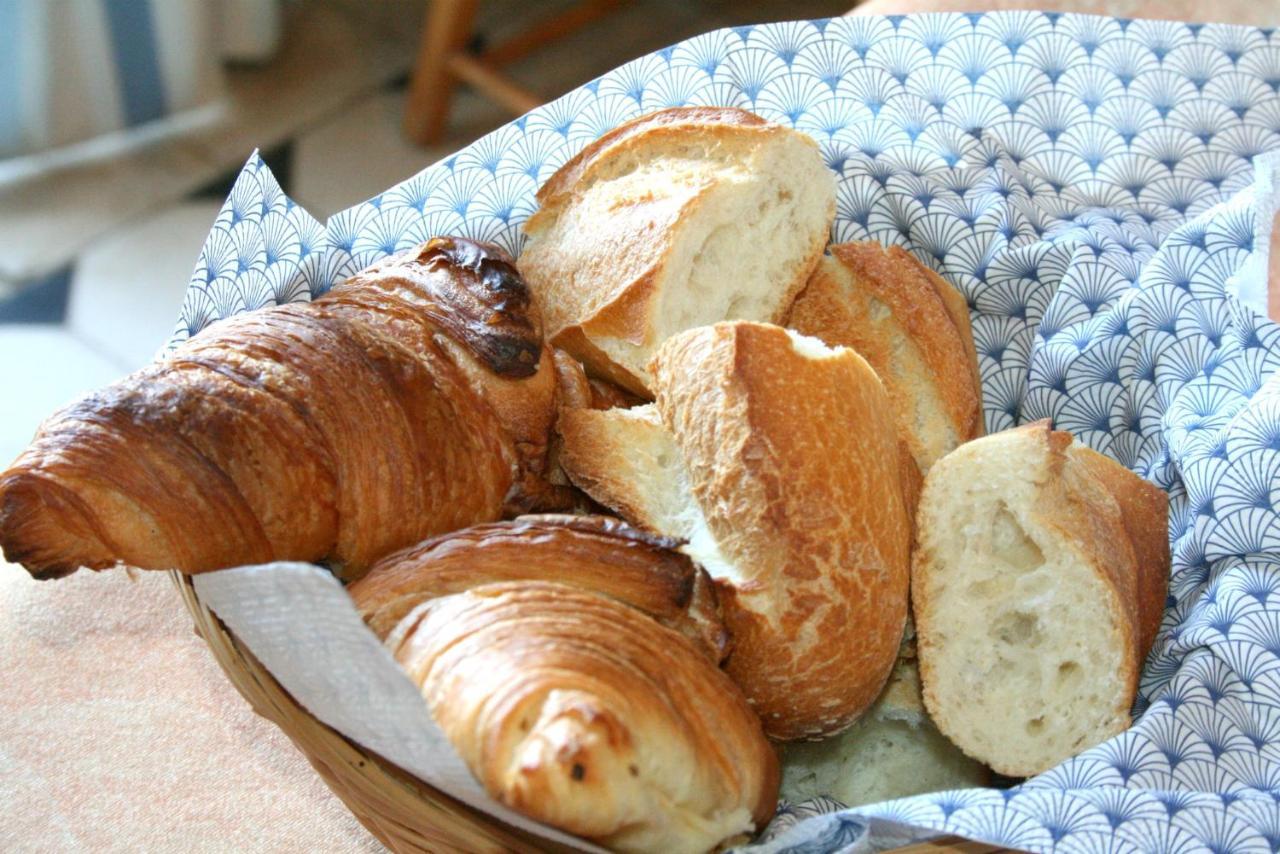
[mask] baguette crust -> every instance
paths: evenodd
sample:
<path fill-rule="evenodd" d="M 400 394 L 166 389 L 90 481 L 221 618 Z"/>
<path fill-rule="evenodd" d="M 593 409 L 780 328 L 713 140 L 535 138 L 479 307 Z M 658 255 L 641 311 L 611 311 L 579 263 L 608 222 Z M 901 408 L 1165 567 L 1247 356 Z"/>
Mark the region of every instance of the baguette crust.
<path fill-rule="evenodd" d="M 1170 561 L 1167 533 L 1167 495 L 1146 481 L 1041 420 L 967 445 L 937 464 L 926 479 L 917 525 L 919 540 L 912 571 L 912 603 L 916 621 L 925 702 L 938 727 L 968 754 L 1008 776 L 1031 776 L 1127 728 L 1143 662 L 1153 642 L 1163 611 Z M 1004 549 L 1021 549 L 1026 559 L 1017 572 L 994 583 L 965 576 L 974 564 L 1007 559 L 998 552 L 969 559 L 948 532 L 974 530 L 982 524 L 966 516 L 959 502 L 1016 516 L 1020 534 L 1005 540 Z M 987 669 L 982 689 L 1007 708 L 1010 721 L 989 722 L 974 708 L 976 684 L 968 684 L 957 663 L 965 645 L 982 646 L 1022 667 L 1065 659 L 1050 676 L 1015 683 L 1006 664 Z M 1014 591 L 1037 571 L 1036 595 L 1014 605 L 1011 615 L 1021 629 L 1011 638 L 994 628 L 1007 618 L 1004 604 L 965 598 L 969 591 Z M 980 636 L 954 619 L 957 609 L 979 607 L 989 611 Z M 988 505 L 987 485 L 996 475 L 1010 480 L 996 504 Z M 1078 716 L 1059 708 L 1087 694 L 1098 699 Z M 978 485 L 960 494 L 960 484 Z"/>
<path fill-rule="evenodd" d="M 1130 613 L 1135 632 L 1139 671 L 1156 638 L 1165 609 L 1171 558 L 1168 536 L 1168 497 L 1160 489 L 1114 460 L 1083 445 L 1073 444 L 1069 449 L 1073 462 L 1086 468 L 1093 477 L 1109 494 L 1119 508 L 1121 525 L 1125 533 L 1125 540 L 1133 551 L 1134 574 L 1131 579 L 1114 564 L 1112 583 L 1118 587 L 1132 586 Z"/>
<path fill-rule="evenodd" d="M 834 213 L 834 176 L 826 169 L 816 144 L 809 137 L 736 108 L 688 107 L 660 111 L 621 125 L 584 149 L 546 182 L 537 195 L 540 207 L 523 225 L 529 241 L 519 263 L 542 305 L 549 340 L 581 360 L 591 375 L 604 378 L 636 394 L 651 397 L 645 364 L 664 338 L 684 328 L 736 316 L 780 322 L 820 257 Z M 786 244 L 762 245 L 751 220 L 736 218 L 721 225 L 726 203 L 775 203 L 800 217 L 780 230 L 787 235 Z M 748 253 L 768 275 L 758 271 L 745 282 L 716 278 L 716 270 L 695 272 L 705 248 L 728 235 L 743 243 L 729 257 Z M 741 304 L 735 297 L 716 310 L 695 294 L 709 289 L 750 298 Z M 767 259 L 782 258 L 782 268 L 769 267 Z M 681 312 L 698 314 L 699 320 L 687 319 Z"/>
<path fill-rule="evenodd" d="M 852 350 L 827 351 L 818 341 L 801 342 L 780 327 L 732 321 L 683 333 L 667 341 L 652 364 L 658 396 L 655 405 L 623 410 L 562 412 L 559 426 L 564 442 L 561 463 L 572 481 L 596 499 L 647 530 L 690 539 L 686 551 L 706 566 L 716 583 L 735 647 L 727 666 L 765 722 L 766 732 L 775 739 L 814 738 L 841 730 L 875 699 L 894 662 L 905 619 L 910 516 L 919 473 L 896 437 L 886 395 L 870 367 Z"/>
<path fill-rule="evenodd" d="M 540 207 L 531 218 L 547 215 L 547 211 L 568 201 L 573 193 L 582 191 L 591 185 L 593 168 L 606 168 L 609 156 L 628 146 L 643 145 L 643 136 L 656 132 L 681 136 L 693 129 L 708 125 L 716 125 L 726 127 L 759 127 L 769 125 L 763 118 L 742 109 L 712 106 L 696 106 L 670 109 L 654 112 L 625 123 L 604 134 L 564 164 L 537 192 L 536 199 Z"/>
<path fill-rule="evenodd" d="M 843 730 L 875 699 L 893 667 L 906 618 L 910 524 L 904 504 L 897 440 L 884 390 L 868 364 L 850 349 L 828 351 L 815 341 L 804 342 L 777 326 L 733 321 L 693 330 L 671 338 L 653 360 L 658 410 L 681 453 L 693 494 L 725 565 L 708 568 L 716 582 L 735 647 L 727 667 L 760 715 L 770 736 L 779 739 L 815 738 Z"/>
<path fill-rule="evenodd" d="M 899 428 L 921 471 L 925 473 L 939 457 L 983 433 L 982 397 L 979 372 L 965 300 L 953 287 L 899 246 L 883 247 L 874 241 L 832 245 L 791 309 L 788 324 L 797 331 L 822 339 L 826 344 L 853 347 L 870 363 L 884 383 L 892 401 Z"/>

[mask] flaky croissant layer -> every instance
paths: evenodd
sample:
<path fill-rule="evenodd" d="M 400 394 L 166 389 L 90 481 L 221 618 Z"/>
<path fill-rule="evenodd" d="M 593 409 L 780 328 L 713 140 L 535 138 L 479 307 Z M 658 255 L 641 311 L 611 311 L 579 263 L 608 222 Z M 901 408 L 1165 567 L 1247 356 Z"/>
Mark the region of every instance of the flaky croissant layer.
<path fill-rule="evenodd" d="M 762 827 L 774 810 L 778 783 L 777 759 L 743 693 L 718 666 L 723 628 L 713 589 L 704 571 L 669 547 L 676 544 L 600 517 L 539 516 L 481 526 L 442 537 L 385 559 L 349 589 L 358 609 L 422 691 L 434 717 L 471 770 L 494 798 L 532 817 L 620 851 L 703 852 L 734 836 Z"/>
<path fill-rule="evenodd" d="M 542 344 L 540 319 L 508 255 L 495 247 L 455 238 L 439 238 L 370 268 L 311 303 L 279 306 L 230 318 L 182 344 L 169 357 L 69 406 L 45 422 L 31 445 L 0 478 L 0 545 L 5 557 L 43 579 L 65 575 L 82 566 L 98 569 L 124 563 L 143 568 L 196 572 L 279 559 L 332 560 L 347 577 L 359 576 L 376 558 L 430 535 L 500 517 L 505 506 L 523 510 L 545 498 L 542 476 L 554 408 L 555 378 L 550 351 Z"/>

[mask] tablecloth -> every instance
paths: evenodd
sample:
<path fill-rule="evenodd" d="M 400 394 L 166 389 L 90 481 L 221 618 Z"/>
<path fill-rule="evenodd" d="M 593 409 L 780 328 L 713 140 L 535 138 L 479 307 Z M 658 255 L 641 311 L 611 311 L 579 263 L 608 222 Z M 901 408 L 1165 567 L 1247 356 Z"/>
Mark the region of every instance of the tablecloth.
<path fill-rule="evenodd" d="M 199 637 L 168 576 L 162 573 L 84 572 L 53 582 L 35 582 L 17 567 L 0 563 L 0 817 L 0 851 L 376 851 L 384 849 L 361 827 L 276 726 L 257 716 L 228 682 Z"/>

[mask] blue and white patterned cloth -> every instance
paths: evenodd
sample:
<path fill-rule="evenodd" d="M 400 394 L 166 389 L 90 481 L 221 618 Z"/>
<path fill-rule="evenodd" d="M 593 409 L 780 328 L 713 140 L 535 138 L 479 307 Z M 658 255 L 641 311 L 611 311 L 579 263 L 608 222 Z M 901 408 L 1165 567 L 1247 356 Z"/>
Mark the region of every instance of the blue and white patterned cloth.
<path fill-rule="evenodd" d="M 833 801 L 783 808 L 762 845 L 772 851 L 860 850 L 911 837 L 910 826 L 1039 851 L 1280 851 L 1280 479 L 1280 329 L 1265 318 L 1265 264 L 1276 190 L 1268 151 L 1280 149 L 1280 34 L 1253 28 L 1010 12 L 832 19 L 720 30 L 640 58 L 523 117 L 322 226 L 286 199 L 258 158 L 250 159 L 202 252 L 174 339 L 181 340 L 217 318 L 279 302 L 308 298 L 377 259 L 438 234 L 456 233 L 497 242 L 516 252 L 538 186 L 583 145 L 623 121 L 654 109 L 683 104 L 737 105 L 812 134 L 841 180 L 834 237 L 902 244 L 964 291 L 971 309 L 990 432 L 1044 417 L 1169 491 L 1174 562 L 1167 613 L 1144 675 L 1133 729 L 1012 790 L 972 790 L 926 795 L 845 812 Z"/>

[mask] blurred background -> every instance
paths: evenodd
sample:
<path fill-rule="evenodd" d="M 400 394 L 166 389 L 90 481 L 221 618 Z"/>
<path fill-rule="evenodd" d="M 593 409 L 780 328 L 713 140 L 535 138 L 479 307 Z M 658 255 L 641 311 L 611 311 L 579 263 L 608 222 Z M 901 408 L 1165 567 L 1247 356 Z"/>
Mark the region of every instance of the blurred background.
<path fill-rule="evenodd" d="M 0 410 L 0 466 L 7 465 L 30 440 L 40 420 L 62 404 L 147 363 L 170 335 L 196 255 L 236 172 L 256 147 L 294 200 L 320 219 L 378 193 L 516 116 L 630 59 L 704 31 L 730 25 L 842 15 L 855 0 L 203 0 L 0 0 Z"/>

